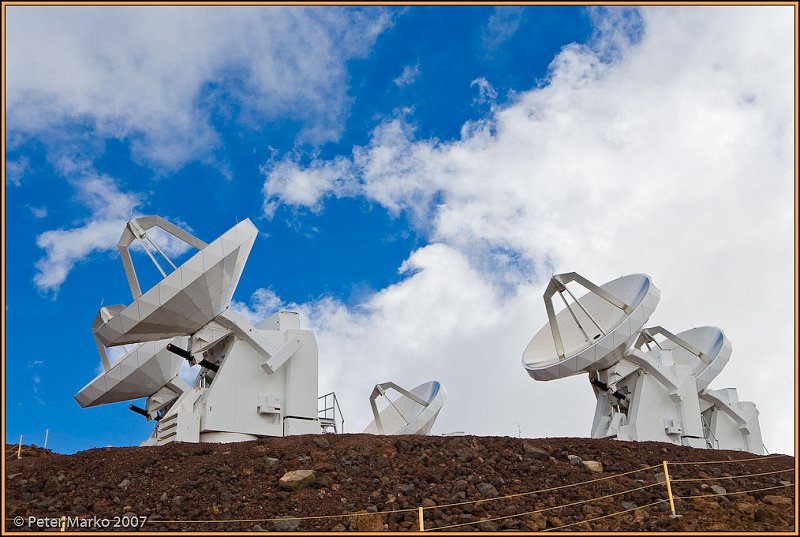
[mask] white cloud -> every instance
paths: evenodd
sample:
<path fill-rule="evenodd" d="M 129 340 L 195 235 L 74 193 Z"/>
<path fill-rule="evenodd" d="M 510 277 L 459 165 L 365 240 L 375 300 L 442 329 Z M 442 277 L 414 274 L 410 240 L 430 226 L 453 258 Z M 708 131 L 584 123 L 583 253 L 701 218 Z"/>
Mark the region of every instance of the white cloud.
<path fill-rule="evenodd" d="M 465 124 L 459 141 L 416 140 L 412 125 L 404 118 L 389 119 L 374 131 L 369 146 L 354 148 L 352 155 L 303 165 L 288 158 L 268 170 L 264 190 L 273 209 L 277 203 L 316 206 L 327 195 L 361 195 L 393 212 L 408 211 L 434 244 L 412 254 L 409 263 L 417 272 L 352 312 L 337 302 L 324 301 L 304 306 L 318 332 L 324 373 L 336 390 L 365 397 L 350 410 L 363 419 L 369 385 L 390 377 L 408 385 L 439 376 L 453 398 L 442 413 L 440 431 L 463 430 L 479 433 L 516 434 L 516 421 L 529 436 L 587 435 L 594 403 L 585 378 L 533 383 L 518 363 L 526 342 L 544 319 L 540 290 L 551 272 L 577 271 L 600 284 L 624 273 L 648 272 L 662 291 L 661 305 L 651 321 L 676 331 L 707 324 L 721 326 L 736 346 L 730 363 L 711 387 L 736 386 L 742 399 L 757 402 L 765 441 L 771 451 L 792 452 L 794 323 L 793 289 L 793 16 L 791 7 L 739 7 L 645 8 L 633 29 L 644 32 L 636 45 L 619 38 L 630 31 L 631 18 L 607 9 L 595 14 L 600 31 L 591 46 L 569 45 L 554 59 L 546 85 L 524 93 L 483 121 Z M 523 268 L 503 290 L 495 259 L 498 251 L 510 253 L 513 267 Z"/>
<path fill-rule="evenodd" d="M 480 94 L 472 101 L 477 104 L 491 103 L 493 106 L 497 98 L 497 92 L 488 80 L 484 77 L 480 77 L 471 81 L 470 87 L 477 86 Z"/>
<path fill-rule="evenodd" d="M 34 277 L 34 283 L 39 290 L 57 293 L 75 264 L 96 253 L 116 252 L 118 242 L 128 218 L 140 216 L 136 211 L 143 203 L 142 196 L 136 193 L 122 192 L 112 178 L 104 175 L 88 174 L 73 181 L 76 188 L 76 199 L 92 213 L 82 225 L 69 229 L 49 230 L 37 236 L 36 244 L 45 251 L 45 255 L 36 262 L 36 273 Z M 177 256 L 187 251 L 190 247 L 178 239 L 157 229 L 147 232 L 156 244 L 169 256 Z M 134 251 L 142 250 L 138 242 L 131 246 Z M 180 221 L 175 223 L 180 226 L 186 228 Z"/>
<path fill-rule="evenodd" d="M 38 219 L 47 218 L 48 212 L 46 205 L 41 207 L 30 207 L 31 214 Z"/>
<path fill-rule="evenodd" d="M 487 24 L 482 33 L 482 44 L 487 53 L 492 53 L 510 39 L 517 31 L 524 15 L 524 7 L 518 6 L 496 6 L 493 13 L 489 18 Z"/>
<path fill-rule="evenodd" d="M 395 85 L 401 88 L 410 85 L 414 83 L 420 73 L 419 62 L 415 63 L 417 64 L 411 65 L 406 65 L 403 70 L 401 74 L 393 81 Z"/>
<path fill-rule="evenodd" d="M 27 171 L 30 163 L 28 157 L 22 157 L 16 160 L 6 160 L 5 165 L 6 183 L 15 186 L 20 186 L 22 182 L 22 179 Z"/>
<path fill-rule="evenodd" d="M 87 145 L 86 134 L 130 140 L 135 158 L 167 172 L 195 159 L 216 160 L 213 152 L 220 142 L 210 120 L 212 113 L 236 115 L 242 126 L 256 127 L 275 118 L 299 120 L 304 126 L 299 140 L 318 144 L 338 138 L 348 111 L 346 61 L 366 56 L 377 37 L 391 22 L 387 9 L 350 9 L 335 7 L 209 6 L 12 6 L 7 9 L 7 98 L 8 124 L 12 141 L 32 135 L 53 141 L 51 150 L 56 152 L 66 136 L 63 125 L 69 122 L 82 147 Z M 213 110 L 221 101 L 232 104 L 230 109 Z"/>
<path fill-rule="evenodd" d="M 271 289 L 259 288 L 251 295 L 249 304 L 237 301 L 232 301 L 230 307 L 237 313 L 244 317 L 253 324 L 256 324 L 278 310 L 284 302 Z"/>
<path fill-rule="evenodd" d="M 264 206 L 264 212 L 267 217 L 272 218 L 281 201 L 294 205 L 301 205 L 315 208 L 322 195 L 333 191 L 337 195 L 350 195 L 355 193 L 352 184 L 350 173 L 351 164 L 349 160 L 341 158 L 330 162 L 316 161 L 305 169 L 292 160 L 284 159 L 277 162 L 269 162 L 262 166 L 262 173 L 267 174 L 271 179 L 264 184 L 262 191 L 265 197 Z"/>
<path fill-rule="evenodd" d="M 43 360 L 36 359 L 27 361 L 27 369 L 32 370 L 32 376 L 31 378 L 32 384 L 31 388 L 34 401 L 43 406 L 45 402 L 41 395 L 41 377 L 38 371 L 40 365 L 44 364 Z"/>

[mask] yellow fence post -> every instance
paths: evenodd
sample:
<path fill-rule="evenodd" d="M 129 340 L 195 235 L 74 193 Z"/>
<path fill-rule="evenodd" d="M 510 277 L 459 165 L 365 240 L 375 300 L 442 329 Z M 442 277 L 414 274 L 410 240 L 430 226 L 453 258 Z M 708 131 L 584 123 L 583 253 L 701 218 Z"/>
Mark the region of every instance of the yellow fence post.
<path fill-rule="evenodd" d="M 665 478 L 665 483 L 666 483 L 669 500 L 671 512 L 671 517 L 673 518 L 677 517 L 675 510 L 673 495 L 671 490 L 671 486 L 670 481 L 668 470 L 668 462 L 663 460 L 663 466 Z"/>
<path fill-rule="evenodd" d="M 419 525 L 419 530 L 424 533 L 425 529 L 424 524 L 424 520 L 423 507 L 420 506 L 418 509 Z"/>
<path fill-rule="evenodd" d="M 23 435 L 20 435 L 19 445 L 18 450 L 17 458 L 20 459 L 21 459 L 21 451 L 22 445 Z"/>

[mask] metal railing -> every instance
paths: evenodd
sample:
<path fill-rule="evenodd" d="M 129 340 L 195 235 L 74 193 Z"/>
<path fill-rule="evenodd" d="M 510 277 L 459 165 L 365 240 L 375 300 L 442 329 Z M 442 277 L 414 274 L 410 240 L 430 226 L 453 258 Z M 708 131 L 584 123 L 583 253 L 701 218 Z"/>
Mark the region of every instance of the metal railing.
<path fill-rule="evenodd" d="M 331 392 L 319 397 L 318 398 L 318 416 L 322 424 L 323 430 L 332 425 L 335 433 L 344 432 L 344 418 L 336 396 L 335 392 Z M 337 425 L 337 416 L 341 426 Z M 322 408 L 319 407 L 321 403 Z"/>

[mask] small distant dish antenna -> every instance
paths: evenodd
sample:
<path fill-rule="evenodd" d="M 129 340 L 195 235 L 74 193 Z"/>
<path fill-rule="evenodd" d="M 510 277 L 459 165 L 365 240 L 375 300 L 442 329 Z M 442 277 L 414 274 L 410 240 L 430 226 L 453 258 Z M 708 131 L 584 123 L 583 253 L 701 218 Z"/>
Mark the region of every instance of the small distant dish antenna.
<path fill-rule="evenodd" d="M 447 397 L 446 389 L 437 381 L 431 381 L 420 385 L 409 391 L 392 382 L 377 384 L 369 397 L 374 419 L 364 430 L 365 433 L 383 435 L 396 435 L 409 434 L 428 435 Z M 388 403 L 385 409 L 379 413 L 376 401 L 379 397 L 384 397 Z M 400 396 L 393 401 L 386 392 L 391 389 L 398 392 Z"/>
<path fill-rule="evenodd" d="M 548 323 L 534 335 L 523 354 L 522 363 L 529 375 L 536 380 L 547 381 L 587 373 L 597 399 L 592 431 L 592 438 L 616 438 L 622 440 L 656 440 L 695 447 L 740 450 L 761 454 L 763 450 L 757 410 L 752 402 L 739 402 L 735 389 L 709 390 L 708 386 L 729 361 L 732 346 L 720 328 L 700 327 L 675 334 L 660 326 L 644 327 L 660 300 L 660 293 L 647 274 L 624 275 L 599 287 L 575 272 L 553 276 L 544 293 Z M 557 315 L 552 299 L 557 293 L 565 306 Z M 568 287 L 581 285 L 587 292 L 578 298 Z"/>
<path fill-rule="evenodd" d="M 317 409 L 318 351 L 313 332 L 300 329 L 299 314 L 280 311 L 255 326 L 229 307 L 258 231 L 249 219 L 243 220 L 208 244 L 156 215 L 129 220 L 117 245 L 133 299 L 129 305 L 101 306 L 92 327 L 104 371 L 74 396 L 80 406 L 87 407 L 147 397 L 145 409 L 130 405 L 130 409 L 158 423 L 144 445 L 165 444 L 173 441 L 194 442 L 225 442 L 255 439 L 264 436 L 283 436 L 321 432 Z M 156 227 L 199 250 L 189 259 L 177 267 L 147 233 Z M 164 278 L 143 293 L 128 249 L 136 240 Z M 178 374 L 184 360 L 201 367 L 191 387 Z M 136 345 L 115 364 L 109 362 L 108 347 Z"/>

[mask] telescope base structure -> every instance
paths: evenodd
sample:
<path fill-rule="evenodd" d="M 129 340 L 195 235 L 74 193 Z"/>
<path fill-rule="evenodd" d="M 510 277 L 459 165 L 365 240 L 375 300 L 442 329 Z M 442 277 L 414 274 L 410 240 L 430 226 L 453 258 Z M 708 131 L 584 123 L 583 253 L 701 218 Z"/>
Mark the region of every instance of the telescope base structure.
<path fill-rule="evenodd" d="M 213 442 L 222 443 L 254 440 L 261 437 L 322 433 L 317 409 L 318 353 L 313 332 L 299 329 L 299 316 L 295 313 L 283 312 L 277 313 L 254 327 L 230 311 L 221 320 L 230 327 L 227 334 L 202 352 L 203 360 L 195 360 L 204 366 L 193 386 L 182 393 L 172 404 L 149 416 L 158 420 L 153 433 L 142 445 L 161 445 L 172 442 Z M 274 350 L 266 360 L 264 346 Z M 196 335 L 191 342 L 202 344 Z"/>
<path fill-rule="evenodd" d="M 692 447 L 746 451 L 758 454 L 764 454 L 757 411 L 753 402 L 739 402 L 735 389 L 698 391 L 695 377 L 690 366 L 670 362 L 669 351 L 653 351 L 646 354 L 632 349 L 625 359 L 605 370 L 589 373 L 597 399 L 591 438 L 612 438 L 629 441 L 657 441 Z"/>
<path fill-rule="evenodd" d="M 646 274 L 626 275 L 598 286 L 575 272 L 553 275 L 543 295 L 548 321 L 533 337 L 523 353 L 522 364 L 534 380 L 546 381 L 587 373 L 597 400 L 591 433 L 593 438 L 615 438 L 621 440 L 658 441 L 693 447 L 748 451 L 757 454 L 764 453 L 756 407 L 752 402 L 739 402 L 735 389 L 709 390 L 708 386 L 728 362 L 733 348 L 722 330 L 712 326 L 697 327 L 675 334 L 661 326 L 644 327 L 660 300 L 660 292 Z M 567 285 L 583 287 L 588 292 L 578 299 Z M 553 298 L 557 293 L 565 308 L 556 314 Z"/>

